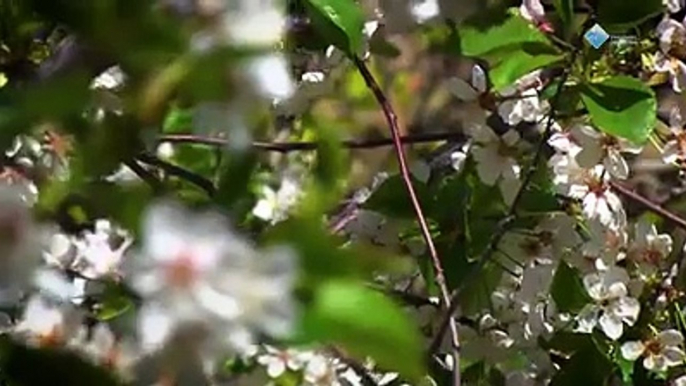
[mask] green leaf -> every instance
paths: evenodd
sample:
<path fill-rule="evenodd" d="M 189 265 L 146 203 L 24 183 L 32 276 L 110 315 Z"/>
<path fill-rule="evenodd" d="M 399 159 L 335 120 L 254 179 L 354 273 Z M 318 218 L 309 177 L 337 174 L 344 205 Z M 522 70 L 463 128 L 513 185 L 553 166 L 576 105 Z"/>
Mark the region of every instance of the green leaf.
<path fill-rule="evenodd" d="M 513 49 L 526 43 L 533 43 L 550 44 L 545 35 L 520 16 L 515 14 L 511 11 L 501 10 L 487 10 L 465 20 L 458 28 L 462 55 L 466 56 L 479 57 L 489 53 L 509 46 Z"/>
<path fill-rule="evenodd" d="M 319 32 L 324 37 L 332 44 L 343 51 L 350 56 L 354 56 L 358 54 L 362 48 L 363 44 L 363 29 L 365 20 L 363 12 L 358 5 L 352 0 L 305 0 L 304 3 L 313 25 Z"/>
<path fill-rule="evenodd" d="M 574 0 L 554 0 L 553 4 L 558 15 L 563 24 L 566 28 L 570 26 L 572 22 L 572 20 L 574 13 Z"/>
<path fill-rule="evenodd" d="M 565 261 L 561 261 L 559 264 L 554 276 L 550 291 L 558 310 L 562 312 L 576 312 L 582 309 L 590 300 L 582 282 L 579 271 L 568 265 Z"/>
<path fill-rule="evenodd" d="M 425 372 L 422 364 L 424 363 L 422 341 L 418 330 L 401 308 L 380 293 L 368 288 L 363 284 L 351 281 L 331 281 L 320 286 L 315 294 L 313 303 L 307 311 L 303 321 L 306 334 L 316 340 L 338 344 L 349 353 L 362 360 L 369 355 L 383 369 L 398 372 L 409 380 L 418 381 Z"/>
<path fill-rule="evenodd" d="M 607 379 L 611 376 L 613 368 L 612 364 L 608 359 L 595 345 L 592 344 L 574 353 L 567 361 L 562 364 L 560 369 L 553 377 L 550 383 L 551 386 L 576 386 L 580 385 L 589 386 L 605 386 Z"/>
<path fill-rule="evenodd" d="M 399 218 L 415 218 L 415 213 L 402 178 L 398 173 L 386 179 L 366 202 L 363 206 L 366 209 L 373 210 L 390 217 Z M 433 201 L 431 194 L 426 184 L 411 177 L 412 183 L 420 203 L 425 207 L 430 206 Z"/>
<path fill-rule="evenodd" d="M 129 295 L 118 283 L 112 282 L 108 282 L 106 285 L 105 290 L 95 311 L 96 318 L 101 321 L 107 321 L 123 315 L 134 307 L 134 302 Z"/>
<path fill-rule="evenodd" d="M 581 99 L 588 110 L 592 121 L 598 128 L 609 134 L 627 139 L 637 144 L 645 143 L 656 124 L 657 102 L 654 92 L 639 79 L 626 76 L 616 76 L 598 83 L 583 85 L 581 89 Z"/>
<path fill-rule="evenodd" d="M 610 34 L 614 33 L 616 34 L 625 32 L 630 29 L 655 16 L 661 14 L 664 10 L 664 6 L 662 0 L 600 0 L 597 7 L 598 23 Z"/>
<path fill-rule="evenodd" d="M 213 200 L 221 207 L 227 210 L 236 218 L 242 218 L 251 210 L 254 203 L 254 198 L 248 194 L 249 183 L 253 176 L 257 163 L 257 159 L 256 154 L 239 151 L 226 151 L 223 155 L 218 174 L 217 192 Z"/>
<path fill-rule="evenodd" d="M 499 91 L 511 85 L 519 78 L 537 69 L 551 65 L 560 62 L 564 59 L 564 55 L 560 54 L 554 47 L 549 44 L 541 43 L 524 43 L 520 44 L 515 44 L 495 51 L 488 55 L 488 56 L 496 59 L 489 61 L 491 67 L 489 77 L 495 91 Z"/>

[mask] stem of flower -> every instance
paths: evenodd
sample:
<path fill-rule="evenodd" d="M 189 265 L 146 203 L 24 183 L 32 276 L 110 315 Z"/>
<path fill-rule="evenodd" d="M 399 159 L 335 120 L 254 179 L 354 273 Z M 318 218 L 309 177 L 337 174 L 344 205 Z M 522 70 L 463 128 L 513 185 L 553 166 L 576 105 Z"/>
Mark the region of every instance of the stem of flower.
<path fill-rule="evenodd" d="M 189 182 L 201 188 L 211 197 L 215 196 L 216 190 L 214 185 L 211 181 L 200 175 L 168 162 L 162 160 L 148 153 L 141 153 L 135 158 L 146 164 L 157 167 L 164 170 L 168 174 L 173 175 Z"/>
<path fill-rule="evenodd" d="M 435 273 L 435 279 L 441 294 L 444 309 L 449 310 L 453 308 L 442 265 L 434 244 L 420 203 L 415 193 L 405 155 L 397 117 L 393 108 L 363 60 L 358 57 L 353 57 L 352 59 L 368 87 L 375 97 L 382 110 L 388 124 L 399 165 L 401 175 L 411 202 L 432 262 Z M 448 323 L 451 333 L 453 347 L 452 351 L 453 361 L 453 386 L 461 386 L 460 361 L 460 347 L 456 320 L 449 314 Z"/>
<path fill-rule="evenodd" d="M 629 188 L 615 181 L 609 181 L 610 187 L 625 198 L 640 204 L 646 208 L 682 229 L 686 229 L 686 219 L 681 217 L 640 195 Z"/>

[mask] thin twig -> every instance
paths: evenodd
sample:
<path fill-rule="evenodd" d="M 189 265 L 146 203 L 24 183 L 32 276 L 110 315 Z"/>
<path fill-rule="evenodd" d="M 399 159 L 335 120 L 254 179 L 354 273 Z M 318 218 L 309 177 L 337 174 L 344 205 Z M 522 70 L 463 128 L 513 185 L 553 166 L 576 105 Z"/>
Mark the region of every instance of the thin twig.
<path fill-rule="evenodd" d="M 620 194 L 625 197 L 625 198 L 640 204 L 649 210 L 657 214 L 682 229 L 686 229 L 686 219 L 683 218 L 675 214 L 635 192 L 629 188 L 615 181 L 610 181 L 610 187 Z"/>
<path fill-rule="evenodd" d="M 123 163 L 131 169 L 135 174 L 149 185 L 155 193 L 161 192 L 163 189 L 163 185 L 161 181 L 152 173 L 148 170 L 140 165 L 134 158 Z"/>
<path fill-rule="evenodd" d="M 567 69 L 562 76 L 560 85 L 552 99 L 546 127 L 532 160 L 506 216 L 501 220 L 492 236 L 486 249 L 480 258 L 477 264 L 473 266 L 466 278 L 453 292 L 451 299 L 451 306 L 447 311 L 440 323 L 438 331 L 430 346 L 430 353 L 437 350 L 450 323 L 457 308 L 458 300 L 464 288 L 477 276 L 476 274 L 489 262 L 496 251 L 499 244 L 514 220 L 517 213 L 517 208 L 524 195 L 525 191 L 535 175 L 537 168 L 544 151 L 547 140 L 551 133 L 555 116 L 555 110 L 559 102 L 559 99 L 569 75 L 569 69 Z M 573 62 L 574 54 L 569 62 Z"/>
<path fill-rule="evenodd" d="M 252 143 L 252 147 L 257 150 L 286 153 L 296 151 L 315 151 L 319 146 L 317 142 L 300 141 L 296 142 L 276 142 L 256 141 Z M 201 136 L 193 134 L 166 134 L 158 137 L 158 142 L 179 143 L 189 143 L 220 147 L 229 145 L 228 139 L 213 137 Z M 412 144 L 456 140 L 464 140 L 464 134 L 457 132 L 442 132 L 440 133 L 433 133 L 415 134 L 401 137 L 402 144 Z M 349 149 L 373 149 L 375 148 L 394 145 L 394 140 L 391 138 L 375 138 L 373 139 L 353 139 L 345 140 L 341 142 L 342 147 Z"/>
<path fill-rule="evenodd" d="M 178 166 L 160 159 L 148 153 L 141 153 L 136 158 L 142 162 L 162 169 L 170 175 L 176 176 L 193 184 L 201 188 L 211 197 L 215 196 L 216 190 L 214 185 L 211 181 L 200 175 Z"/>
<path fill-rule="evenodd" d="M 392 106 L 364 62 L 358 57 L 352 57 L 355 65 L 379 104 L 387 121 L 395 149 L 401 175 L 411 202 L 425 242 L 431 258 L 435 272 L 435 279 L 441 293 L 443 308 L 451 309 L 451 298 L 446 282 L 441 261 L 438 255 L 421 206 L 413 186 L 403 147 L 397 116 Z M 456 321 L 451 317 L 448 323 L 450 325 L 453 349 L 453 386 L 460 386 L 460 368 L 459 341 Z"/>

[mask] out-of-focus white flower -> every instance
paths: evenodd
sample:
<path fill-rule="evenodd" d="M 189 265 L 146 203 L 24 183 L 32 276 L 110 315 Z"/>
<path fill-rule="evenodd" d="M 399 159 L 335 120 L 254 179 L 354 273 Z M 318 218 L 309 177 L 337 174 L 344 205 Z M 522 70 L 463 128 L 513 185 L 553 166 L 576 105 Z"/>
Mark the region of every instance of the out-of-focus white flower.
<path fill-rule="evenodd" d="M 512 126 L 517 125 L 522 122 L 539 122 L 543 117 L 548 109 L 548 103 L 539 98 L 538 92 L 542 87 L 542 83 L 540 79 L 540 71 L 536 71 L 522 77 L 513 85 L 502 90 L 499 94 L 505 99 L 498 105 L 498 113 L 504 122 Z"/>
<path fill-rule="evenodd" d="M 679 107 L 674 107 L 670 112 L 669 124 L 671 133 L 671 137 L 662 150 L 662 157 L 664 162 L 668 164 L 675 163 L 680 163 L 686 161 L 686 130 L 684 130 L 684 125 L 686 122 L 683 118 Z"/>
<path fill-rule="evenodd" d="M 467 119 L 465 123 L 467 130 L 476 130 L 486 125 L 486 121 L 488 113 L 484 108 L 482 101 L 488 92 L 488 87 L 486 74 L 483 68 L 477 64 L 472 67 L 470 83 L 458 77 L 451 77 L 447 82 L 446 86 L 449 92 L 456 96 L 460 100 L 469 104 Z"/>
<path fill-rule="evenodd" d="M 271 46 L 278 42 L 281 38 L 286 26 L 286 20 L 283 7 L 277 0 L 240 0 L 227 3 L 224 13 L 224 18 L 223 22 L 226 33 L 231 42 L 238 45 L 259 46 Z"/>
<path fill-rule="evenodd" d="M 420 182 L 427 183 L 431 175 L 431 168 L 428 163 L 422 160 L 417 160 L 411 164 L 410 169 L 411 174 L 415 178 Z"/>
<path fill-rule="evenodd" d="M 413 0 L 411 7 L 411 13 L 417 23 L 421 24 L 434 18 L 438 16 L 440 12 L 440 8 L 437 0 Z"/>
<path fill-rule="evenodd" d="M 76 333 L 81 321 L 81 314 L 75 309 L 66 305 L 57 305 L 49 302 L 41 297 L 37 295 L 30 298 L 24 310 L 21 321 L 15 326 L 14 333 L 25 339 L 28 344 L 39 346 L 50 346 L 61 345 L 65 343 Z"/>
<path fill-rule="evenodd" d="M 42 253 L 44 262 L 50 267 L 65 269 L 69 267 L 76 256 L 76 247 L 69 236 L 63 233 L 57 232 L 52 232 L 48 237 L 47 245 Z"/>
<path fill-rule="evenodd" d="M 323 355 L 314 355 L 309 361 L 305 369 L 304 377 L 307 385 L 316 386 L 341 386 L 335 365 L 332 360 Z"/>
<path fill-rule="evenodd" d="M 95 227 L 95 232 L 86 231 L 82 238 L 74 241 L 77 247 L 78 253 L 74 266 L 86 277 L 93 279 L 105 276 L 118 275 L 119 270 L 124 254 L 133 241 L 129 235 L 120 230 L 116 233 L 112 228 L 110 222 L 106 220 L 97 220 Z M 112 237 L 116 235 L 124 239 L 117 247 L 113 247 Z"/>
<path fill-rule="evenodd" d="M 262 189 L 262 196 L 253 209 L 252 214 L 265 221 L 276 223 L 282 221 L 288 217 L 288 211 L 296 204 L 302 193 L 301 183 L 296 178 L 289 176 L 285 176 L 282 180 L 278 191 L 274 191 L 271 187 L 265 185 Z"/>
<path fill-rule="evenodd" d="M 663 3 L 667 8 L 670 13 L 678 13 L 684 6 L 684 0 L 663 0 Z"/>
<path fill-rule="evenodd" d="M 124 84 L 126 80 L 126 76 L 122 70 L 119 66 L 114 66 L 109 68 L 99 75 L 93 80 L 91 84 L 91 88 L 95 89 L 99 89 L 114 90 L 121 88 Z"/>
<path fill-rule="evenodd" d="M 626 248 L 628 237 L 626 230 L 622 227 L 615 229 L 603 224 L 597 219 L 587 221 L 587 230 L 585 233 L 585 239 L 579 250 L 580 253 L 573 253 L 568 260 L 576 267 L 585 273 L 589 273 L 595 270 L 604 270 L 614 265 L 625 257 L 624 251 Z"/>
<path fill-rule="evenodd" d="M 655 226 L 644 218 L 636 222 L 634 240 L 629 250 L 628 255 L 641 269 L 642 273 L 650 274 L 663 265 L 664 261 L 672 251 L 672 238 L 667 234 L 658 234 Z"/>
<path fill-rule="evenodd" d="M 143 252 L 132 260 L 131 273 L 132 284 L 148 301 L 140 312 L 139 327 L 146 349 L 156 350 L 181 326 L 190 325 L 218 335 L 209 342 L 239 350 L 248 349 L 253 343 L 253 331 L 258 330 L 282 337 L 291 330 L 295 309 L 290 293 L 295 279 L 295 257 L 290 249 L 282 247 L 259 251 L 231 230 L 225 218 L 215 213 L 195 214 L 170 203 L 161 203 L 152 206 L 146 215 L 143 230 Z"/>
<path fill-rule="evenodd" d="M 116 183 L 129 183 L 140 182 L 142 181 L 138 175 L 126 165 L 120 165 L 118 169 L 113 173 L 105 177 L 105 181 Z"/>
<path fill-rule="evenodd" d="M 644 356 L 643 365 L 647 370 L 652 371 L 661 372 L 666 370 L 670 367 L 679 366 L 685 358 L 684 351 L 679 347 L 683 344 L 684 338 L 680 332 L 674 329 L 662 331 L 653 338 L 646 341 L 629 341 L 624 343 L 621 347 L 622 356 L 627 360 L 636 361 L 639 357 Z"/>
<path fill-rule="evenodd" d="M 552 32 L 553 30 L 552 26 L 547 20 L 545 16 L 545 11 L 543 6 L 540 0 L 523 0 L 519 8 L 520 14 L 523 18 L 531 22 L 541 30 L 545 32 Z"/>
<path fill-rule="evenodd" d="M 462 101 L 468 102 L 477 101 L 480 96 L 488 91 L 486 75 L 484 69 L 478 65 L 474 65 L 472 68 L 470 84 L 458 77 L 451 77 L 448 81 L 448 87 L 451 92 Z"/>
<path fill-rule="evenodd" d="M 95 364 L 115 371 L 126 378 L 130 377 L 131 367 L 138 358 L 131 343 L 127 342 L 123 342 L 116 338 L 110 329 L 106 324 L 100 323 L 91 330 L 90 335 L 86 327 L 81 327 L 72 339 L 67 344 L 67 346 L 80 352 L 88 360 Z"/>
<path fill-rule="evenodd" d="M 686 376 L 681 376 L 673 381 L 672 386 L 686 386 Z"/>
<path fill-rule="evenodd" d="M 17 301 L 21 293 L 30 283 L 35 269 L 40 260 L 40 247 L 41 235 L 36 229 L 27 206 L 23 201 L 18 191 L 13 187 L 0 184 L 0 304 L 11 305 Z"/>
<path fill-rule="evenodd" d="M 247 68 L 247 72 L 255 84 L 257 90 L 263 97 L 277 101 L 285 100 L 291 97 L 296 89 L 295 84 L 289 72 L 288 65 L 284 57 L 279 54 L 270 54 L 256 57 L 248 61 Z"/>
<path fill-rule="evenodd" d="M 268 375 L 272 378 L 277 378 L 283 374 L 286 370 L 297 371 L 303 369 L 307 362 L 312 358 L 314 354 L 308 351 L 299 351 L 290 348 L 286 349 L 278 349 L 272 346 L 266 345 L 265 347 L 266 353 L 257 356 L 257 362 L 266 367 Z"/>
<path fill-rule="evenodd" d="M 657 72 L 666 72 L 669 76 L 673 91 L 680 94 L 686 87 L 686 64 L 678 58 L 667 56 L 660 52 L 655 53 L 654 67 Z"/>
<path fill-rule="evenodd" d="M 628 296 L 627 285 L 629 278 L 627 272 L 617 267 L 612 267 L 605 271 L 589 274 L 583 277 L 584 286 L 594 303 L 586 306 L 578 316 L 578 331 L 590 333 L 595 326 L 599 324 L 601 329 L 610 339 L 615 340 L 619 339 L 623 333 L 623 323 L 632 326 L 636 321 L 640 311 L 640 305 L 637 300 Z"/>
<path fill-rule="evenodd" d="M 77 305 L 83 303 L 85 292 L 86 281 L 80 278 L 73 280 L 69 280 L 62 272 L 52 269 L 41 268 L 36 271 L 34 277 L 34 283 L 45 297 L 56 299 L 63 302 L 71 302 Z"/>
<path fill-rule="evenodd" d="M 397 226 L 379 213 L 367 210 L 359 210 L 354 219 L 346 224 L 345 230 L 351 237 L 354 240 L 391 247 L 397 246 L 399 242 Z"/>
<path fill-rule="evenodd" d="M 607 171 L 613 176 L 620 179 L 626 179 L 629 175 L 629 167 L 621 153 L 639 154 L 642 150 L 642 146 L 635 145 L 626 140 L 603 134 L 591 127 L 586 125 L 575 125 L 571 130 L 573 136 L 576 141 L 581 147 L 581 151 L 576 154 L 576 158 L 579 165 L 584 168 L 591 168 L 601 162 Z"/>
<path fill-rule="evenodd" d="M 656 28 L 656 33 L 658 34 L 660 41 L 660 48 L 664 54 L 669 55 L 674 49 L 678 49 L 679 47 L 683 47 L 686 42 L 686 28 L 683 23 L 680 23 L 666 15 Z"/>
<path fill-rule="evenodd" d="M 466 161 L 468 157 L 468 153 L 471 146 L 471 142 L 466 142 L 461 148 L 455 151 L 450 154 L 450 159 L 452 168 L 459 173 L 461 172 Z"/>
<path fill-rule="evenodd" d="M 511 202 L 518 189 L 521 168 L 514 157 L 515 153 L 515 146 L 519 140 L 519 135 L 515 130 L 510 130 L 501 136 L 496 135 L 489 127 L 483 127 L 472 131 L 474 144 L 471 150 L 475 161 L 478 175 L 482 182 L 487 185 L 492 186 L 498 183 L 502 194 L 506 204 Z"/>

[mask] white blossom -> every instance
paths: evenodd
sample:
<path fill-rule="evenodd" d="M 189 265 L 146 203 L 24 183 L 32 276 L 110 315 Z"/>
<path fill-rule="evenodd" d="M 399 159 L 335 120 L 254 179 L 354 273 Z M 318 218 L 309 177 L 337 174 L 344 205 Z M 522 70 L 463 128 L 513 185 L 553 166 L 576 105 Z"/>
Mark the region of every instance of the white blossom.
<path fill-rule="evenodd" d="M 572 198 L 581 200 L 583 213 L 588 220 L 598 219 L 604 225 L 616 229 L 622 228 L 626 223 L 626 215 L 621 200 L 610 188 L 608 182 L 609 178 L 603 165 L 597 165 L 589 169 L 580 167 L 575 160 L 566 155 L 559 158 L 553 168 L 555 175 L 553 181 L 563 193 Z"/>
<path fill-rule="evenodd" d="M 438 0 L 413 0 L 411 7 L 411 12 L 415 19 L 417 23 L 422 24 L 438 16 L 440 12 L 440 9 Z"/>
<path fill-rule="evenodd" d="M 650 274 L 663 265 L 665 260 L 671 252 L 673 242 L 671 237 L 667 234 L 658 234 L 655 226 L 644 218 L 636 222 L 634 239 L 630 249 L 628 255 L 635 263 L 637 263 L 644 273 Z"/>
<path fill-rule="evenodd" d="M 540 99 L 538 93 L 542 88 L 542 84 L 539 71 L 535 71 L 522 77 L 512 86 L 503 89 L 500 93 L 504 100 L 498 105 L 498 113 L 503 120 L 509 125 L 514 126 L 522 122 L 530 122 L 534 123 L 538 122 L 542 119 L 548 108 L 548 103 Z"/>
<path fill-rule="evenodd" d="M 15 327 L 13 332 L 26 340 L 26 342 L 32 345 L 43 346 L 52 346 L 61 345 L 67 342 L 76 333 L 81 321 L 81 314 L 75 309 L 67 305 L 60 305 L 50 302 L 38 295 L 31 297 L 25 307 L 21 320 Z"/>
<path fill-rule="evenodd" d="M 128 379 L 131 375 L 131 369 L 138 358 L 132 343 L 117 338 L 109 327 L 103 323 L 99 323 L 89 332 L 85 326 L 82 326 L 69 342 L 67 342 L 67 346 L 78 351 L 88 360 L 96 364 L 117 372 Z"/>
<path fill-rule="evenodd" d="M 626 140 L 603 134 L 591 127 L 586 125 L 575 125 L 571 130 L 577 143 L 582 147 L 581 151 L 576 154 L 577 161 L 581 167 L 587 168 L 591 168 L 601 162 L 607 171 L 613 176 L 619 179 L 626 179 L 629 175 L 629 167 L 621 153 L 639 154 L 643 150 L 641 146 L 635 145 Z"/>
<path fill-rule="evenodd" d="M 126 76 L 122 70 L 119 66 L 112 66 L 103 72 L 94 79 L 91 84 L 91 88 L 95 89 L 116 90 L 122 87 L 126 80 Z"/>
<path fill-rule="evenodd" d="M 540 0 L 523 0 L 519 8 L 520 14 L 523 18 L 531 22 L 543 31 L 550 32 L 554 31 L 551 24 L 546 20 L 544 8 Z"/>
<path fill-rule="evenodd" d="M 269 54 L 252 58 L 247 65 L 247 73 L 254 83 L 257 90 L 263 97 L 276 101 L 286 100 L 294 94 L 296 87 L 294 82 L 289 72 L 288 65 L 284 57 L 279 54 Z"/>
<path fill-rule="evenodd" d="M 618 340 L 624 332 L 623 324 L 631 326 L 636 322 L 640 311 L 640 305 L 637 300 L 628 296 L 627 285 L 629 278 L 625 270 L 612 266 L 609 270 L 584 275 L 583 282 L 586 290 L 594 303 L 588 305 L 578 314 L 579 331 L 589 333 L 597 324 L 609 339 Z"/>
<path fill-rule="evenodd" d="M 307 362 L 312 359 L 314 353 L 307 351 L 300 351 L 290 348 L 284 349 L 280 349 L 267 345 L 265 347 L 266 353 L 257 356 L 257 362 L 266 367 L 267 373 L 271 378 L 277 378 L 283 374 L 286 370 L 297 371 L 303 369 Z"/>
<path fill-rule="evenodd" d="M 670 126 L 671 137 L 662 150 L 662 158 L 665 163 L 669 164 L 676 163 L 680 163 L 686 160 L 686 130 L 683 129 L 686 122 L 683 118 L 679 107 L 674 107 L 670 112 L 669 126 Z"/>
<path fill-rule="evenodd" d="M 95 226 L 95 232 L 85 231 L 81 239 L 74 240 L 77 250 L 77 256 L 73 266 L 80 271 L 84 276 L 93 279 L 105 276 L 114 276 L 118 275 L 121 262 L 125 253 L 133 241 L 129 235 L 120 230 L 118 232 L 113 229 L 109 221 L 105 220 L 97 220 Z M 112 241 L 112 236 L 118 236 L 123 240 L 115 247 Z"/>
<path fill-rule="evenodd" d="M 668 56 L 658 51 L 655 55 L 654 66 L 656 71 L 659 72 L 668 73 L 670 81 L 671 82 L 673 91 L 680 94 L 686 86 L 686 64 L 681 60 L 677 58 Z"/>
<path fill-rule="evenodd" d="M 647 370 L 659 372 L 665 371 L 669 367 L 679 366 L 683 361 L 685 356 L 684 351 L 680 348 L 683 344 L 684 339 L 681 333 L 676 330 L 666 330 L 661 332 L 653 338 L 646 341 L 629 341 L 624 343 L 621 347 L 622 356 L 628 360 L 634 361 L 643 355 L 643 365 Z"/>
<path fill-rule="evenodd" d="M 223 25 L 226 33 L 231 42 L 240 45 L 257 46 L 265 47 L 272 46 L 280 40 L 286 27 L 286 19 L 284 13 L 284 7 L 276 0 L 239 0 L 227 4 L 227 8 L 224 12 L 224 16 Z"/>
<path fill-rule="evenodd" d="M 466 122 L 466 126 L 468 130 L 477 130 L 486 125 L 487 112 L 482 105 L 488 94 L 488 86 L 486 74 L 483 68 L 478 65 L 472 66 L 470 82 L 464 80 L 455 76 L 449 78 L 446 83 L 448 91 L 454 95 L 460 100 L 468 104 L 468 112 Z"/>
<path fill-rule="evenodd" d="M 265 221 L 269 221 L 275 223 L 282 221 L 287 218 L 288 212 L 297 202 L 301 195 L 301 182 L 291 176 L 287 176 L 282 179 L 279 189 L 275 191 L 269 186 L 263 186 L 260 199 L 257 203 L 252 212 L 255 216 Z"/>
<path fill-rule="evenodd" d="M 289 248 L 281 247 L 258 251 L 248 242 L 232 231 L 223 217 L 214 213 L 195 214 L 172 204 L 159 203 L 153 206 L 146 215 L 143 227 L 144 236 L 142 253 L 135 257 L 130 270 L 132 285 L 148 300 L 139 315 L 139 330 L 147 349 L 155 350 L 181 326 L 190 325 L 211 333 L 216 331 L 218 340 L 211 343 L 220 343 L 240 351 L 251 347 L 255 328 L 280 337 L 290 332 L 294 316 L 294 308 L 290 293 L 295 277 L 295 257 Z"/>
<path fill-rule="evenodd" d="M 324 355 L 319 354 L 313 356 L 309 361 L 305 369 L 304 378 L 307 385 L 314 386 L 341 386 L 335 363 Z"/>
<path fill-rule="evenodd" d="M 670 13 L 678 13 L 684 6 L 684 0 L 663 0 L 663 3 L 667 8 Z"/>
<path fill-rule="evenodd" d="M 519 136 L 516 131 L 510 130 L 501 136 L 496 135 L 489 127 L 481 127 L 483 128 L 473 130 L 472 134 L 475 142 L 471 149 L 474 158 L 476 162 L 477 173 L 482 182 L 487 185 L 492 186 L 498 183 L 505 202 L 507 203 L 511 202 L 518 189 L 520 183 L 519 179 L 521 168 L 514 157 L 514 146 L 519 142 Z"/>

